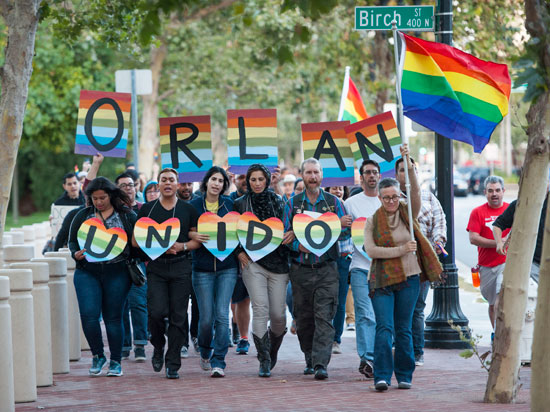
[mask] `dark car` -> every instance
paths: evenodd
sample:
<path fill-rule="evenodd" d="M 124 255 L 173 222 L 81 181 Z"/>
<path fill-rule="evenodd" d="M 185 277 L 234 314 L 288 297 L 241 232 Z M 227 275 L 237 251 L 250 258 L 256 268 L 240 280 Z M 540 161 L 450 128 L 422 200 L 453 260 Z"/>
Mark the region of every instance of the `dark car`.
<path fill-rule="evenodd" d="M 467 196 L 469 192 L 468 181 L 465 180 L 460 173 L 454 172 L 453 177 L 453 191 L 455 197 L 463 197 Z M 436 194 L 435 182 L 435 178 L 430 179 L 430 189 L 432 193 Z"/>
<path fill-rule="evenodd" d="M 484 191 L 484 184 L 485 180 L 490 174 L 490 168 L 486 167 L 478 167 L 472 171 L 469 181 L 469 189 L 471 193 L 476 194 L 482 194 Z"/>

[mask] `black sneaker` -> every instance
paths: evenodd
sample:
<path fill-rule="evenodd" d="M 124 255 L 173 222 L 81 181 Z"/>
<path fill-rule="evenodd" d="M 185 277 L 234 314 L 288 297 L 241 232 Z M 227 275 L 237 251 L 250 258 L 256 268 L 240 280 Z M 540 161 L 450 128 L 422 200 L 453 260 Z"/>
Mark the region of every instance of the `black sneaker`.
<path fill-rule="evenodd" d="M 152 362 L 153 370 L 156 372 L 160 372 L 162 369 L 164 362 L 164 353 L 163 349 L 158 350 L 160 349 L 155 348 L 153 353 Z"/>
<path fill-rule="evenodd" d="M 166 368 L 165 372 L 167 380 L 168 379 L 179 379 L 179 375 L 177 371 L 175 370 L 169 369 L 171 368 Z"/>
<path fill-rule="evenodd" d="M 144 347 L 142 346 L 136 346 L 134 349 L 135 361 L 138 362 L 143 362 L 146 360 L 146 356 Z"/>
<path fill-rule="evenodd" d="M 318 366 L 318 367 L 315 368 L 315 376 L 314 376 L 316 380 L 323 380 L 328 378 L 328 373 L 326 368 Z"/>
<path fill-rule="evenodd" d="M 130 355 L 130 350 L 122 350 L 121 354 L 121 358 L 122 360 L 126 360 L 129 359 Z"/>
<path fill-rule="evenodd" d="M 362 359 L 360 363 L 360 365 L 358 369 L 361 374 L 365 375 L 365 377 L 369 379 L 373 379 L 374 377 L 373 369 L 373 365 L 371 361 Z"/>
<path fill-rule="evenodd" d="M 375 388 L 378 391 L 384 391 L 388 390 L 388 386 L 389 386 L 387 382 L 383 380 L 381 380 L 377 382 L 376 381 Z"/>

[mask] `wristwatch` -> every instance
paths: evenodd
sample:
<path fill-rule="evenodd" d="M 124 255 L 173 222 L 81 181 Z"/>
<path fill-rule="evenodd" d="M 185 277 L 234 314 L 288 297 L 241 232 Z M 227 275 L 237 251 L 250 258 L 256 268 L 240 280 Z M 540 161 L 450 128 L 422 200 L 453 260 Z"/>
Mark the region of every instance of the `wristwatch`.
<path fill-rule="evenodd" d="M 184 242 L 183 245 L 183 249 L 185 253 L 188 249 L 187 244 L 187 243 Z"/>

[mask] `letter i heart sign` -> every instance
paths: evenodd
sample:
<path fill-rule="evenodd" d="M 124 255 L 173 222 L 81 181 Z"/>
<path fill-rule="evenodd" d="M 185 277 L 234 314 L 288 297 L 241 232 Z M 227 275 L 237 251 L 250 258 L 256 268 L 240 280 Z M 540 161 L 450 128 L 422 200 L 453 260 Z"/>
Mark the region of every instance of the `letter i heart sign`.
<path fill-rule="evenodd" d="M 221 217 L 216 214 L 210 212 L 206 212 L 199 217 L 197 225 L 197 231 L 201 234 L 208 234 L 211 238 L 202 245 L 219 260 L 222 261 L 228 257 L 238 245 L 239 241 L 237 235 L 237 225 L 240 215 L 238 212 L 228 212 L 225 216 Z"/>

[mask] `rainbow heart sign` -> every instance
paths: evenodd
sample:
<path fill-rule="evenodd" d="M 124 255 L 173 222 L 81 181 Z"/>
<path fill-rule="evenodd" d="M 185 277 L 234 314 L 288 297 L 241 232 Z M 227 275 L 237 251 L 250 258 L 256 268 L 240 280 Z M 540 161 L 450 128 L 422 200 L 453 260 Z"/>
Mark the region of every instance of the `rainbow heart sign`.
<path fill-rule="evenodd" d="M 317 218 L 313 218 L 305 214 L 296 214 L 293 219 L 293 227 L 294 233 L 299 242 L 307 249 L 317 256 L 320 256 L 327 252 L 333 244 L 337 241 L 341 231 L 341 224 L 340 219 L 335 213 L 327 212 Z"/>
<path fill-rule="evenodd" d="M 365 226 L 367 219 L 366 217 L 360 217 L 352 222 L 351 229 L 351 235 L 353 243 L 358 251 L 366 258 L 370 260 L 370 258 L 364 249 L 364 234 Z"/>
<path fill-rule="evenodd" d="M 149 217 L 143 217 L 136 221 L 134 229 L 134 237 L 139 246 L 153 261 L 166 252 L 176 241 L 180 233 L 180 220 L 177 218 L 170 218 L 162 223 L 158 223 Z"/>
<path fill-rule="evenodd" d="M 77 233 L 78 244 L 81 249 L 86 249 L 85 256 L 86 260 L 90 262 L 103 262 L 112 260 L 121 254 L 124 250 L 127 244 L 127 235 L 123 228 L 115 228 L 107 229 L 99 218 L 90 218 L 82 223 Z"/>
<path fill-rule="evenodd" d="M 283 222 L 279 219 L 274 217 L 261 221 L 252 212 L 245 212 L 240 217 L 237 224 L 237 233 L 241 244 L 251 259 L 255 262 L 266 256 L 275 250 L 282 243 L 284 232 L 284 227 Z"/>
<path fill-rule="evenodd" d="M 239 240 L 237 236 L 237 225 L 240 215 L 238 212 L 228 212 L 225 216 L 221 217 L 216 214 L 210 212 L 206 212 L 201 215 L 198 220 L 197 229 L 198 233 L 204 234 L 208 234 L 211 238 L 202 245 L 219 260 L 222 261 L 228 257 L 239 244 Z"/>

